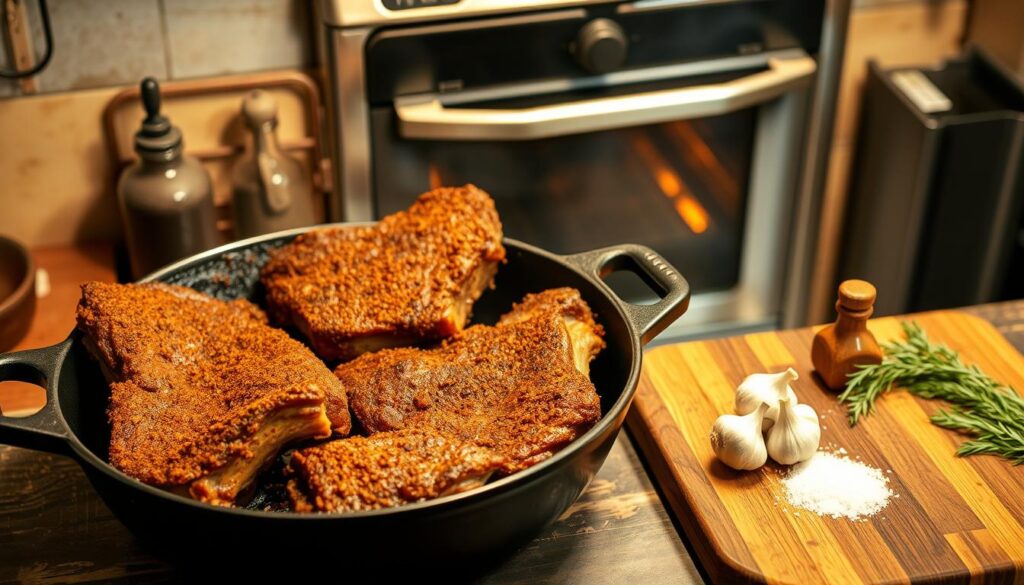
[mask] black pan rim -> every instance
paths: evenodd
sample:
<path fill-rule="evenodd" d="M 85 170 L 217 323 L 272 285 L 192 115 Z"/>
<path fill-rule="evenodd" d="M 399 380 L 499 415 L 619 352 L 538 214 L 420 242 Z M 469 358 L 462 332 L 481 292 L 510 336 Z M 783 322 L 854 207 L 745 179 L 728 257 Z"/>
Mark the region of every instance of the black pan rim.
<path fill-rule="evenodd" d="M 494 482 L 468 491 L 421 502 L 388 508 L 350 512 L 328 512 L 302 513 L 286 511 L 264 511 L 210 504 L 179 495 L 142 482 L 120 471 L 85 447 L 68 426 L 58 401 L 54 406 L 67 432 L 66 440 L 79 460 L 114 480 L 129 484 L 150 495 L 210 512 L 263 520 L 300 521 L 359 519 L 430 513 L 485 501 L 516 490 L 549 470 L 569 463 L 578 452 L 615 426 L 617 431 L 622 429 L 617 419 L 625 416 L 625 412 L 632 401 L 638 383 L 642 359 L 642 350 L 639 333 L 622 308 L 623 301 L 600 279 L 585 273 L 569 263 L 561 256 L 511 238 L 503 238 L 503 244 L 541 256 L 571 270 L 593 284 L 608 297 L 630 332 L 630 346 L 634 357 L 624 389 L 614 404 L 588 431 L 546 460 Z M 148 275 L 136 282 L 141 283 L 154 281 L 214 257 L 240 250 L 269 241 L 296 236 L 316 229 L 372 225 L 374 222 L 324 224 L 271 233 L 229 243 L 181 260 Z M 66 353 L 76 340 L 77 329 L 63 343 L 62 353 Z"/>

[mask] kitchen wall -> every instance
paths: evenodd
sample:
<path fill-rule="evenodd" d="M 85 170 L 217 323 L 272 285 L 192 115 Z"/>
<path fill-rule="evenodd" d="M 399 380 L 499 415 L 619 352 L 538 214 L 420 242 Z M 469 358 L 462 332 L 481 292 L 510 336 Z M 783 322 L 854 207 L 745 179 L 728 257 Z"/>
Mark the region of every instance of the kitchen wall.
<path fill-rule="evenodd" d="M 19 82 L 0 79 L 0 138 L 0 211 L 0 233 L 15 237 L 35 248 L 116 237 L 119 230 L 111 167 L 104 145 L 102 112 L 113 96 L 148 74 L 165 81 L 256 71 L 306 68 L 311 63 L 313 40 L 307 0 L 49 0 L 54 36 L 54 51 L 51 65 L 36 78 L 37 95 L 26 96 Z M 201 137 L 188 127 L 203 128 L 204 134 L 217 135 L 219 128 L 204 128 L 212 122 L 180 110 L 173 122 L 184 128 L 186 149 L 199 143 Z M 43 48 L 36 0 L 17 0 L 23 3 L 33 26 L 33 43 L 37 52 Z M 282 104 L 282 120 L 289 119 L 288 104 Z M 282 122 L 282 130 L 291 133 L 293 129 Z M 217 122 L 225 117 L 218 107 Z M 0 50 L 6 60 L 9 50 Z"/>
<path fill-rule="evenodd" d="M 973 0 L 970 21 L 968 25 L 968 41 L 977 43 L 1024 80 L 1024 3 L 1019 0 Z"/>
<path fill-rule="evenodd" d="M 48 0 L 54 41 L 52 62 L 36 79 L 38 91 L 44 93 L 134 84 L 143 76 L 152 75 L 162 80 L 191 78 L 262 70 L 303 67 L 312 62 L 310 2 L 303 0 Z M 41 54 L 45 46 L 37 0 L 16 0 L 25 7 L 32 32 L 31 42 L 37 54 Z M 24 94 L 17 81 L 0 79 L 0 98 Z M 3 50 L 0 65 L 10 68 L 10 50 Z"/>
<path fill-rule="evenodd" d="M 49 0 L 55 40 L 52 64 L 36 79 L 37 95 L 26 98 L 19 82 L 0 79 L 0 173 L 5 180 L 0 190 L 0 233 L 13 235 L 35 247 L 112 237 L 118 233 L 116 206 L 109 187 L 112 182 L 103 144 L 101 117 L 104 106 L 119 91 L 145 75 L 172 80 L 265 70 L 307 68 L 312 61 L 311 1 L 298 0 Z M 868 57 L 890 64 L 935 62 L 959 50 L 968 6 L 967 0 L 857 0 L 852 18 L 822 223 L 822 233 L 812 301 L 818 319 L 829 317 L 834 266 L 856 129 L 861 87 Z M 35 0 L 16 0 L 24 5 L 32 30 L 32 43 L 37 53 L 44 47 Z M 0 50 L 1 65 L 8 67 L 6 50 Z M 202 120 L 175 120 L 180 124 L 198 124 Z"/>

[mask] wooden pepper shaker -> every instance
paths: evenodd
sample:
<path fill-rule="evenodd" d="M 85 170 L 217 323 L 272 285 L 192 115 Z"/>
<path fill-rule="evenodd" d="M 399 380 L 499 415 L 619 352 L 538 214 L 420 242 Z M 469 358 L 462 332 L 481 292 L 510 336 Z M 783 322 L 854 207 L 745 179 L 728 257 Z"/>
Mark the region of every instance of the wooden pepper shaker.
<path fill-rule="evenodd" d="M 855 372 L 859 364 L 876 364 L 882 362 L 882 351 L 873 335 L 866 327 L 867 321 L 873 312 L 873 306 L 876 296 L 876 288 L 870 283 L 862 280 L 852 279 L 841 282 L 836 307 L 838 315 L 834 324 L 826 326 L 817 333 L 812 344 L 812 362 L 816 370 L 829 388 L 837 392 L 845 387 L 848 375 Z"/>

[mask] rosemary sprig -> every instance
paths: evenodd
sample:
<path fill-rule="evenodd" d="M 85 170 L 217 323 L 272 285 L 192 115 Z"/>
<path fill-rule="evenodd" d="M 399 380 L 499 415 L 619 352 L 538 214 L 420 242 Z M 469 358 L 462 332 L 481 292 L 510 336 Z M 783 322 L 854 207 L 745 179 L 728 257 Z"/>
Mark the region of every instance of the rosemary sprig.
<path fill-rule="evenodd" d="M 839 396 L 839 402 L 847 404 L 850 425 L 855 425 L 860 417 L 870 414 L 877 398 L 896 385 L 924 398 L 945 400 L 951 404 L 951 408 L 941 410 L 931 417 L 932 424 L 969 434 L 973 438 L 962 444 L 956 453 L 961 456 L 988 453 L 1008 459 L 1015 465 L 1024 464 L 1024 399 L 1015 391 L 984 374 L 977 366 L 964 364 L 956 352 L 943 345 L 930 342 L 925 333 L 916 323 L 902 322 L 906 340 L 883 345 L 884 357 L 881 364 L 861 366 L 858 372 L 851 374 L 846 390 Z"/>

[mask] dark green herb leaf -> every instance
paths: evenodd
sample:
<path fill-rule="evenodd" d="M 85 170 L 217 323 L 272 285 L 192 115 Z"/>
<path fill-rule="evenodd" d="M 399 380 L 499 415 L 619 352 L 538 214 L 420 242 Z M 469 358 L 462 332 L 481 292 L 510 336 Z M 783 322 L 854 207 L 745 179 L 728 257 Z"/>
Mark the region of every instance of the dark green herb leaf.
<path fill-rule="evenodd" d="M 916 323 L 902 322 L 906 340 L 883 345 L 884 357 L 881 364 L 861 366 L 851 377 L 845 390 L 839 397 L 839 401 L 846 404 L 851 426 L 855 425 L 860 417 L 870 414 L 877 399 L 895 385 L 923 398 L 946 400 L 952 408 L 941 410 L 931 417 L 932 424 L 965 433 L 973 438 L 959 446 L 957 454 L 963 456 L 986 453 L 1006 458 L 1016 465 L 1024 463 L 1024 399 L 1014 390 L 985 375 L 977 366 L 964 364 L 956 352 L 943 345 L 930 342 L 925 333 Z"/>

